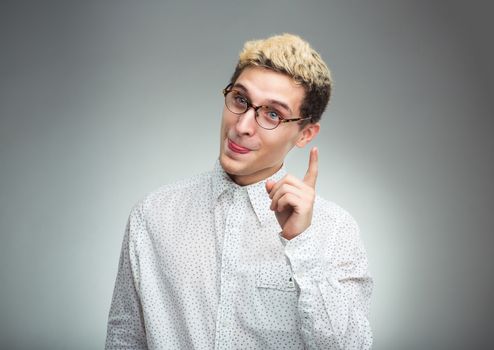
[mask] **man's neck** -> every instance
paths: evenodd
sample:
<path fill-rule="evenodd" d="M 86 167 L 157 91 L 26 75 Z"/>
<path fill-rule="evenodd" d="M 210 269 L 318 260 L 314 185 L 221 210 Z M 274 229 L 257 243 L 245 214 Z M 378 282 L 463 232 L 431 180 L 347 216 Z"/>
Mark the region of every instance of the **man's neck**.
<path fill-rule="evenodd" d="M 255 173 L 247 175 L 236 175 L 227 173 L 230 178 L 231 178 L 233 182 L 240 186 L 246 186 L 254 184 L 265 180 L 270 177 L 281 169 L 283 165 L 281 162 L 281 165 L 269 168 L 263 169 Z"/>

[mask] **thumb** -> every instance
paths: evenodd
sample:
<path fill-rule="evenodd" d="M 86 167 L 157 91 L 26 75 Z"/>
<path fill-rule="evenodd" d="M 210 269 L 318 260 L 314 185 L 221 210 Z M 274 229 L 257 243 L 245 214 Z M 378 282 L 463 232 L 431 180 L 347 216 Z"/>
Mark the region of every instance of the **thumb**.
<path fill-rule="evenodd" d="M 275 184 L 276 183 L 272 180 L 267 180 L 266 183 L 266 190 L 268 194 L 270 193 Z"/>

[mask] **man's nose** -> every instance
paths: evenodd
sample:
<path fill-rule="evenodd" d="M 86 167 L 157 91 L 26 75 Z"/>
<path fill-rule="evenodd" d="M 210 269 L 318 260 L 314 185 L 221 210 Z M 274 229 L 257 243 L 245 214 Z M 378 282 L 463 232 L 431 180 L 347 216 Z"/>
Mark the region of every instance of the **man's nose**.
<path fill-rule="evenodd" d="M 256 114 L 257 112 L 252 107 L 242 114 L 238 116 L 237 122 L 235 126 L 236 130 L 239 135 L 241 134 L 246 135 L 250 135 L 254 134 L 257 126 L 257 123 L 255 119 L 256 118 Z"/>

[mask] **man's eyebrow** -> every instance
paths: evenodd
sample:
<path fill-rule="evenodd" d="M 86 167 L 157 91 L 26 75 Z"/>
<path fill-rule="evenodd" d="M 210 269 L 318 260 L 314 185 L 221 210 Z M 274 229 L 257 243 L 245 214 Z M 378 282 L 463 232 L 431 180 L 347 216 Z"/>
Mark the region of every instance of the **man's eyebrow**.
<path fill-rule="evenodd" d="M 236 83 L 231 87 L 236 88 L 242 90 L 243 90 L 243 92 L 248 94 L 248 92 L 247 88 L 240 83 Z"/>
<path fill-rule="evenodd" d="M 291 109 L 289 107 L 286 103 L 276 100 L 273 100 L 271 99 L 267 101 L 271 104 L 275 104 L 278 105 L 286 110 L 290 113 L 292 113 Z M 247 95 L 249 95 L 248 89 L 243 85 L 240 83 L 235 83 L 232 87 L 240 90 Z"/>

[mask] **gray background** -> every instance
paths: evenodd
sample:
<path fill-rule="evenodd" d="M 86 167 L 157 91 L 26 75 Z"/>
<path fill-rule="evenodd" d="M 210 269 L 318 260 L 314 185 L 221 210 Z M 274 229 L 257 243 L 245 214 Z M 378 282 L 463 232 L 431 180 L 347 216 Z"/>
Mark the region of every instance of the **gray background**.
<path fill-rule="evenodd" d="M 12 349 L 102 349 L 125 221 L 133 204 L 158 186 L 211 168 L 217 156 L 220 119 L 223 102 L 220 92 L 229 78 L 244 40 L 286 32 L 297 33 L 309 41 L 323 56 L 334 73 L 335 92 L 316 143 L 320 149 L 319 193 L 347 209 L 359 222 L 375 280 L 371 320 L 375 337 L 375 349 L 487 348 L 494 330 L 492 273 L 494 173 L 493 150 L 493 83 L 492 10 L 486 1 L 387 1 L 241 1 L 204 2 L 73 1 L 1 1 L 0 11 L 0 347 Z M 308 149 L 294 151 L 286 160 L 289 171 L 302 177 L 308 162 Z"/>

